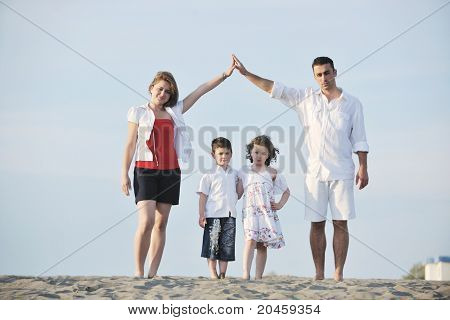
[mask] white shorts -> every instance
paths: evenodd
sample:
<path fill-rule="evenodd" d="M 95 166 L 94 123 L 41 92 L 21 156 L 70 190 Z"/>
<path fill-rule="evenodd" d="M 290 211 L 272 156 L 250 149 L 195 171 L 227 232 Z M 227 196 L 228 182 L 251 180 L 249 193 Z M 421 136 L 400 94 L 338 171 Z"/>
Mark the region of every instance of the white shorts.
<path fill-rule="evenodd" d="M 305 220 L 308 220 L 312 222 L 319 222 L 327 220 L 327 208 L 329 204 L 333 220 L 347 220 L 356 218 L 354 201 L 353 184 L 353 179 L 349 180 L 320 181 L 316 178 L 307 175 L 305 181 Z"/>

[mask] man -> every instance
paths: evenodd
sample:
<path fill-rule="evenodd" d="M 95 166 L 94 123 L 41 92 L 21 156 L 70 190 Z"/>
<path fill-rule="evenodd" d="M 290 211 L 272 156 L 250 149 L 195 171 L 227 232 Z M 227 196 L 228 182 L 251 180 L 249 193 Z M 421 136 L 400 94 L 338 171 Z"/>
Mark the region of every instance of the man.
<path fill-rule="evenodd" d="M 315 280 L 324 280 L 325 251 L 326 247 L 325 226 L 328 204 L 330 208 L 334 228 L 333 245 L 335 264 L 334 280 L 343 281 L 343 271 L 348 249 L 349 238 L 347 220 L 355 218 L 355 213 L 353 189 L 353 181 L 355 174 L 355 168 L 352 158 L 352 151 L 358 155 L 359 161 L 359 168 L 357 172 L 355 181 L 361 190 L 368 184 L 367 155 L 369 149 L 366 139 L 362 106 L 359 100 L 336 86 L 336 79 L 337 71 L 332 60 L 327 57 L 319 57 L 314 60 L 312 66 L 314 78 L 320 87 L 318 91 L 311 88 L 303 90 L 289 88 L 278 82 L 262 78 L 248 71 L 235 55 L 233 56 L 237 70 L 256 86 L 270 94 L 272 98 L 278 99 L 287 106 L 296 110 L 306 133 L 305 140 L 309 154 L 305 179 L 305 219 L 311 221 L 310 242 L 312 254 L 316 270 Z"/>

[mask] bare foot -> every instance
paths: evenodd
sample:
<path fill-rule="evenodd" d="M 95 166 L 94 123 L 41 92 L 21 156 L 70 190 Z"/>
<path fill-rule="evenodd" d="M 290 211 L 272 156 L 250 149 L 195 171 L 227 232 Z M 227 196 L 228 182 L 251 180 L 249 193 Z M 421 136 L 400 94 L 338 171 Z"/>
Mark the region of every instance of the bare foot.
<path fill-rule="evenodd" d="M 314 278 L 314 280 L 324 280 L 324 275 L 322 274 L 316 274 Z"/>
<path fill-rule="evenodd" d="M 335 272 L 334 279 L 335 281 L 339 282 L 343 281 L 343 276 L 342 272 L 341 274 L 336 274 Z"/>
<path fill-rule="evenodd" d="M 225 273 L 220 273 L 219 278 L 220 279 L 225 279 Z"/>

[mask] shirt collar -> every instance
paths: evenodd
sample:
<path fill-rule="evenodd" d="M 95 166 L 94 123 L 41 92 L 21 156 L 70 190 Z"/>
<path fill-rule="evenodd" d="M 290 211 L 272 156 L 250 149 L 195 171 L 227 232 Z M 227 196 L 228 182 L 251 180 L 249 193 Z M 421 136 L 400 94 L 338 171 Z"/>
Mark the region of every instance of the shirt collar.
<path fill-rule="evenodd" d="M 226 170 L 224 170 L 221 166 L 217 165 L 216 165 L 216 172 L 223 172 L 228 173 L 232 170 L 231 169 L 230 165 L 228 165 Z"/>
<path fill-rule="evenodd" d="M 338 88 L 341 92 L 341 95 L 336 99 L 338 100 L 342 99 L 344 100 L 348 100 L 348 95 L 342 88 L 338 87 Z M 314 94 L 323 96 L 323 94 L 320 88 L 313 91 Z M 325 98 L 326 100 L 326 97 Z"/>

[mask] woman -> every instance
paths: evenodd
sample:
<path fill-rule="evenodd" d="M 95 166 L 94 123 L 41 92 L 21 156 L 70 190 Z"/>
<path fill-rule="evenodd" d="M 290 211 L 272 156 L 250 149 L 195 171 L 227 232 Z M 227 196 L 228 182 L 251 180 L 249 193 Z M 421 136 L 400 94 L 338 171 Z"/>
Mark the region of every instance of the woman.
<path fill-rule="evenodd" d="M 233 60 L 232 65 L 223 73 L 198 87 L 182 101 L 178 101 L 178 89 L 174 77 L 168 72 L 158 72 L 149 87 L 151 97 L 150 102 L 144 105 L 130 108 L 128 112 L 128 133 L 123 161 L 121 183 L 123 193 L 128 196 L 131 185 L 128 173 L 134 154 L 136 154 L 133 184 L 136 204 L 138 208 L 138 225 L 135 236 L 135 276 L 143 278 L 145 261 L 149 253 L 150 268 L 147 276 L 152 279 L 156 274 L 164 251 L 167 223 L 172 205 L 178 205 L 181 177 L 178 158 L 187 163 L 191 150 L 191 146 L 184 123 L 183 114 L 189 110 L 200 97 L 216 87 L 232 74 L 235 67 Z"/>

